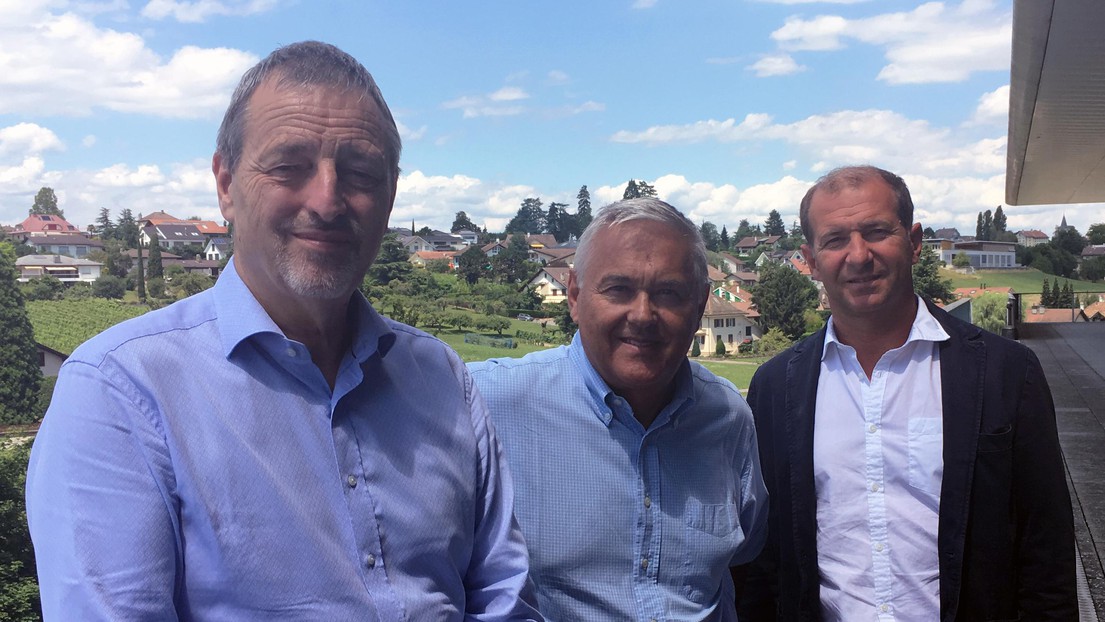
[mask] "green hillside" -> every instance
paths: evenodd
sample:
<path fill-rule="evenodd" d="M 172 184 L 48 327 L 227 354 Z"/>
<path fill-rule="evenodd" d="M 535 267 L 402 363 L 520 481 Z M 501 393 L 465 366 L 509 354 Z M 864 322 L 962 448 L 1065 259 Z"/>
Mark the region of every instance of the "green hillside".
<path fill-rule="evenodd" d="M 1040 294 L 1044 278 L 1051 283 L 1058 277 L 1061 285 L 1069 281 L 1076 292 L 1084 292 L 1088 291 L 1099 292 L 1105 291 L 1105 283 L 1090 282 L 1073 279 L 1066 279 L 1041 272 L 1032 268 L 1000 270 L 978 270 L 971 274 L 962 274 L 950 269 L 941 269 L 941 276 L 951 280 L 953 288 L 970 287 L 1012 287 L 1016 293 Z"/>
<path fill-rule="evenodd" d="M 36 301 L 26 301 L 27 312 L 34 331 L 36 341 L 65 354 L 70 354 L 83 342 L 106 329 L 120 322 L 143 314 L 149 310 L 147 306 L 126 304 L 115 301 L 99 298 L 90 298 L 79 300 Z"/>

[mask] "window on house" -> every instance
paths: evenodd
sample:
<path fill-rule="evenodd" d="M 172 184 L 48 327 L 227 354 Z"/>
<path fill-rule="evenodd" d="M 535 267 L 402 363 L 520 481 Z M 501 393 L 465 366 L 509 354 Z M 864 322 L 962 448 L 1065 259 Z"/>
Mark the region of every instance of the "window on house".
<path fill-rule="evenodd" d="M 752 336 L 752 328 L 750 325 L 746 326 L 745 327 L 745 336 L 749 337 Z"/>
<path fill-rule="evenodd" d="M 732 335 L 731 332 L 728 336 L 728 343 L 731 344 L 733 343 L 734 339 L 733 333 Z"/>
<path fill-rule="evenodd" d="M 705 344 L 705 337 L 706 336 L 702 335 L 698 337 L 698 338 L 700 346 L 704 346 Z"/>
<path fill-rule="evenodd" d="M 45 354 L 41 351 L 37 351 L 38 359 L 38 363 L 39 367 L 45 367 L 46 362 L 45 358 Z"/>
<path fill-rule="evenodd" d="M 713 326 L 714 328 L 718 328 L 722 327 L 722 320 L 720 319 L 714 319 L 713 322 Z"/>

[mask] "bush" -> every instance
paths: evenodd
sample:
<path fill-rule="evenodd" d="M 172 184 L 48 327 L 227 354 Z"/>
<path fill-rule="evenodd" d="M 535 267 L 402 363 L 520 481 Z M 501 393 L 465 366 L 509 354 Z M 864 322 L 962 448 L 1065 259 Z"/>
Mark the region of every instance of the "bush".
<path fill-rule="evenodd" d="M 22 292 L 25 300 L 58 300 L 63 296 L 65 289 L 65 285 L 56 277 L 49 275 L 32 279 L 21 286 Z"/>
<path fill-rule="evenodd" d="M 701 354 L 701 350 L 698 338 L 696 336 L 693 340 L 690 357 L 698 358 Z"/>
<path fill-rule="evenodd" d="M 727 356 L 727 349 L 720 336 L 717 339 L 715 346 L 715 356 L 722 357 Z"/>
<path fill-rule="evenodd" d="M 162 298 L 166 296 L 166 285 L 164 279 L 160 277 L 155 277 L 147 280 L 147 292 L 150 298 Z"/>
<path fill-rule="evenodd" d="M 123 299 L 126 290 L 125 283 L 123 278 L 108 274 L 100 277 L 92 284 L 92 295 L 96 297 L 112 299 Z"/>
<path fill-rule="evenodd" d="M 93 297 L 93 292 L 91 284 L 87 283 L 73 283 L 63 292 L 63 300 L 85 300 Z"/>

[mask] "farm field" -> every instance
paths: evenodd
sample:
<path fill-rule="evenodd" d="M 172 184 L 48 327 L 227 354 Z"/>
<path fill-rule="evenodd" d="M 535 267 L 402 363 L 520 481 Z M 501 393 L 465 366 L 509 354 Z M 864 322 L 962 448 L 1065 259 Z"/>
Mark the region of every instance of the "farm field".
<path fill-rule="evenodd" d="M 148 311 L 148 307 L 141 305 L 133 305 L 100 298 L 90 298 L 81 300 L 33 301 L 26 302 L 28 316 L 33 328 L 36 341 L 65 354 L 70 354 L 83 342 L 106 329 L 122 321 L 141 315 Z"/>
<path fill-rule="evenodd" d="M 979 270 L 972 274 L 962 274 L 950 269 L 941 269 L 941 277 L 952 280 L 952 288 L 973 287 L 1012 287 L 1016 293 L 1029 294 L 1037 294 L 1041 292 L 1044 278 L 1051 283 L 1058 277 L 1061 284 L 1069 281 L 1076 292 L 1100 292 L 1105 291 L 1105 283 L 1098 283 L 1073 279 L 1066 279 L 1047 274 L 1031 268 L 1002 270 Z"/>

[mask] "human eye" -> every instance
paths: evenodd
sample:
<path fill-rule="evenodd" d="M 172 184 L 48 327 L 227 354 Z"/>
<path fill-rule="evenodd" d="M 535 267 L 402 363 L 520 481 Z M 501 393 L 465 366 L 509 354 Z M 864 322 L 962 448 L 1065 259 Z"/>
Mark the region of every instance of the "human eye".
<path fill-rule="evenodd" d="M 822 249 L 828 249 L 830 250 L 842 248 L 845 243 L 845 237 L 837 235 L 833 235 L 822 239 L 820 245 Z"/>
<path fill-rule="evenodd" d="M 374 171 L 370 171 L 365 169 L 350 167 L 342 170 L 340 174 L 344 183 L 348 184 L 352 188 L 359 190 L 369 190 L 373 189 L 379 185 L 381 181 L 381 176 Z"/>

